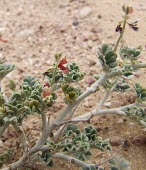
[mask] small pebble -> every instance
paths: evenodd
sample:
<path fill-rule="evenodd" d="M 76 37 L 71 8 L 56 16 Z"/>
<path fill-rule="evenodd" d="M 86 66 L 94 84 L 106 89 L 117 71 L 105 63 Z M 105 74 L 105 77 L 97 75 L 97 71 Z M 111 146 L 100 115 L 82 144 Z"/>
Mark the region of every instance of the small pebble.
<path fill-rule="evenodd" d="M 92 8 L 90 6 L 86 6 L 84 7 L 79 10 L 79 14 L 81 18 L 84 18 L 90 15 L 92 11 Z"/>
<path fill-rule="evenodd" d="M 119 119 L 116 123 L 121 124 L 119 123 L 123 123 L 123 119 Z"/>
<path fill-rule="evenodd" d="M 118 146 L 122 144 L 123 140 L 121 137 L 115 136 L 111 138 L 110 141 L 111 145 L 116 146 Z"/>

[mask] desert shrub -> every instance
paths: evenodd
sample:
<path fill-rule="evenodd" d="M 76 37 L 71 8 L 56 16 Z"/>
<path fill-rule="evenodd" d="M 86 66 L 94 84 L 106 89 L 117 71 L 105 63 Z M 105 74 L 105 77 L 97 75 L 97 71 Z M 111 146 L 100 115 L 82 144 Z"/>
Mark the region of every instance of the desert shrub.
<path fill-rule="evenodd" d="M 103 43 L 97 50 L 97 58 L 101 65 L 103 71 L 101 74 L 97 73 L 94 77 L 97 81 L 84 91 L 80 88 L 78 82 L 84 78 L 85 72 L 80 71 L 80 69 L 77 63 L 69 63 L 65 57 L 59 52 L 54 55 L 55 62 L 43 73 L 48 82 L 43 84 L 33 76 L 26 76 L 18 88 L 14 80 L 10 80 L 9 83 L 10 95 L 6 96 L 2 86 L 1 88 L 0 99 L 0 137 L 4 134 L 7 128 L 11 125 L 15 130 L 19 136 L 22 155 L 16 162 L 9 162 L 9 159 L 14 155 L 15 148 L 7 148 L 4 152 L 0 154 L 0 166 L 2 170 L 12 170 L 24 167 L 27 169 L 37 162 L 45 162 L 48 168 L 53 166 L 55 158 L 69 161 L 79 166 L 84 170 L 104 170 L 102 163 L 98 164 L 86 163 L 86 160 L 90 159 L 92 156 L 91 148 L 98 149 L 102 151 L 111 150 L 111 147 L 108 139 L 102 139 L 102 138 L 94 127 L 90 125 L 85 126 L 84 129 L 79 128 L 78 123 L 81 122 L 89 122 L 94 116 L 106 114 L 123 114 L 132 117 L 136 117 L 139 122 L 145 126 L 146 126 L 146 119 L 144 107 L 146 106 L 146 88 L 137 83 L 129 84 L 129 79 L 133 78 L 134 74 L 138 69 L 146 67 L 146 64 L 139 61 L 142 51 L 141 46 L 135 47 L 124 46 L 121 42 L 126 26 L 127 25 L 135 31 L 138 31 L 137 22 L 129 22 L 129 17 L 133 11 L 132 7 L 123 5 L 124 16 L 123 20 L 119 22 L 115 30 L 117 32 L 119 32 L 119 36 L 115 45 Z M 103 106 L 106 101 L 113 92 L 120 93 L 131 91 L 135 91 L 136 101 L 134 103 L 117 108 L 104 109 Z M 38 140 L 32 145 L 28 142 L 27 136 L 23 129 L 22 124 L 31 115 L 36 115 L 41 117 L 42 129 Z M 82 101 L 93 93 L 98 93 L 100 88 L 103 88 L 105 93 L 99 103 L 91 112 L 82 114 L 81 116 L 75 117 L 74 114 L 78 106 Z M 56 101 L 57 104 L 57 90 L 61 90 L 66 105 L 64 109 L 59 112 L 55 120 L 50 121 L 50 117 L 46 114 Z M 105 161 L 109 163 L 111 170 L 126 170 L 130 169 L 129 164 L 126 160 L 117 156 Z M 6 64 L 1 61 L 0 66 L 0 78 L 1 80 L 10 72 L 15 69 L 15 66 L 11 64 Z M 8 42 L 1 37 L 0 42 Z"/>

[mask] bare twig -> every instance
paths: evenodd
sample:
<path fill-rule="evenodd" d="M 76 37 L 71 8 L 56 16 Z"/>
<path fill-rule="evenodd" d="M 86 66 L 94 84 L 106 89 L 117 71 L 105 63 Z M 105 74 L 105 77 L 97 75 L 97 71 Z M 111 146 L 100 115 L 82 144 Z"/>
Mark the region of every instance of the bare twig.
<path fill-rule="evenodd" d="M 123 112 L 127 109 L 125 108 L 133 108 L 134 106 L 141 107 L 146 107 L 146 102 L 142 102 L 144 103 L 137 103 L 131 104 L 117 108 L 106 109 L 102 109 L 98 110 L 97 108 L 88 113 L 82 115 L 74 118 L 74 119 L 71 120 L 76 121 L 81 121 L 85 119 L 87 119 L 91 117 L 92 116 L 90 115 L 95 116 L 102 114 L 102 115 L 105 114 L 120 114 L 125 115 L 125 112 Z"/>
<path fill-rule="evenodd" d="M 62 125 L 70 123 L 84 122 L 89 122 L 89 121 L 93 116 L 92 114 L 90 117 L 86 119 L 74 120 L 68 120 L 60 123 L 60 125 Z"/>
<path fill-rule="evenodd" d="M 69 122 L 72 117 L 75 111 L 79 105 L 78 103 L 70 112 L 69 114 L 70 114 L 69 118 L 65 121 L 63 121 L 67 123 L 63 123 L 63 122 L 58 125 L 59 126 L 63 125 L 54 135 L 55 142 L 57 140 L 62 133 L 67 124 L 68 120 Z"/>
<path fill-rule="evenodd" d="M 69 163 L 74 163 L 78 166 L 82 167 L 86 167 L 87 165 L 87 167 L 92 166 L 96 166 L 94 167 L 98 168 L 98 165 L 96 164 L 89 164 L 85 162 L 81 161 L 80 160 L 75 158 L 71 156 L 65 155 L 61 153 L 56 153 L 53 157 L 58 159 L 62 159 L 71 162 Z"/>

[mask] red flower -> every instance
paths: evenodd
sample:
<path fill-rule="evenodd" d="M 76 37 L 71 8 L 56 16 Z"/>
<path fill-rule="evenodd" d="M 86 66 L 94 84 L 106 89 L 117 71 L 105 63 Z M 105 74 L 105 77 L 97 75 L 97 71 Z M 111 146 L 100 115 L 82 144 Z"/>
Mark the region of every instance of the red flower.
<path fill-rule="evenodd" d="M 67 64 L 67 61 L 65 56 L 59 63 L 59 65 L 62 65 Z"/>
<path fill-rule="evenodd" d="M 64 74 L 68 74 L 69 72 L 69 71 L 68 67 L 67 67 L 63 65 L 67 64 L 66 58 L 65 57 L 59 62 L 58 66 L 63 72 Z"/>

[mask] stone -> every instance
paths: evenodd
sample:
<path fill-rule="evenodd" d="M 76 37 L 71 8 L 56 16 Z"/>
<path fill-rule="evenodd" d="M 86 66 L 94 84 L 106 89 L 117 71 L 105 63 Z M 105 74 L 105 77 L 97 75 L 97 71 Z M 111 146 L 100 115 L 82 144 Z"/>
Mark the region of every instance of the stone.
<path fill-rule="evenodd" d="M 111 145 L 114 146 L 120 146 L 122 144 L 123 140 L 122 138 L 117 136 L 113 136 L 110 140 Z"/>
<path fill-rule="evenodd" d="M 111 106 L 111 102 L 107 102 L 103 104 L 105 105 L 103 106 L 110 107 Z"/>
<path fill-rule="evenodd" d="M 83 41 L 86 41 L 91 40 L 91 33 L 89 32 L 83 32 L 83 36 L 82 34 L 83 38 Z"/>
<path fill-rule="evenodd" d="M 119 123 L 123 123 L 123 119 L 119 119 L 116 123 L 121 124 Z"/>
<path fill-rule="evenodd" d="M 92 41 L 99 41 L 99 37 L 97 35 L 93 35 L 95 36 L 92 36 Z"/>
<path fill-rule="evenodd" d="M 79 10 L 79 14 L 81 18 L 84 18 L 90 15 L 92 11 L 92 8 L 90 6 L 86 6 L 84 7 Z"/>
<path fill-rule="evenodd" d="M 93 78 L 88 78 L 86 82 L 86 83 L 90 85 L 94 83 L 95 81 L 95 79 Z"/>
<path fill-rule="evenodd" d="M 96 63 L 96 62 L 92 60 L 90 60 L 89 63 L 89 67 L 91 67 L 97 64 Z"/>
<path fill-rule="evenodd" d="M 92 40 L 89 40 L 88 43 L 88 47 L 91 48 L 95 45 L 94 44 Z"/>
<path fill-rule="evenodd" d="M 60 32 L 63 33 L 65 32 L 67 28 L 66 27 L 65 25 L 61 25 L 60 28 Z"/>
<path fill-rule="evenodd" d="M 74 26 L 78 26 L 79 24 L 79 22 L 77 18 L 74 18 L 72 24 Z"/>
<path fill-rule="evenodd" d="M 135 123 L 131 122 L 130 121 L 129 126 L 133 127 L 134 125 L 135 127 Z"/>
<path fill-rule="evenodd" d="M 133 144 L 137 146 L 140 146 L 146 144 L 146 135 L 139 135 L 135 137 L 132 141 Z"/>

